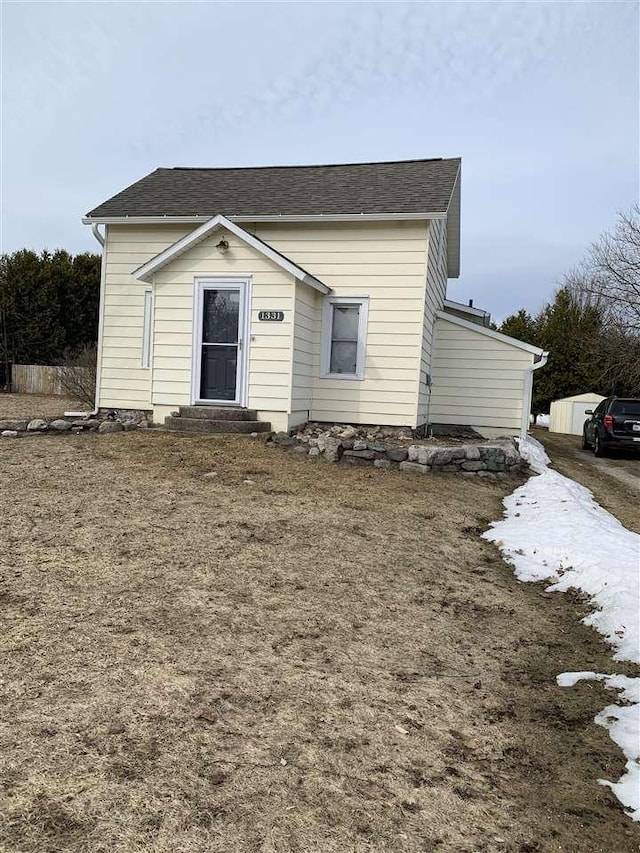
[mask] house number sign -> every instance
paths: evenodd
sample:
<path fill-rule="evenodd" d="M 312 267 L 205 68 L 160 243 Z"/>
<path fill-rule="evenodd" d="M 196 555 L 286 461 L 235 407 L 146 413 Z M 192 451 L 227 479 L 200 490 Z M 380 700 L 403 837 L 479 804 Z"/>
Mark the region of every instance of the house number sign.
<path fill-rule="evenodd" d="M 268 311 L 258 311 L 258 321 L 284 321 L 284 311 Z"/>

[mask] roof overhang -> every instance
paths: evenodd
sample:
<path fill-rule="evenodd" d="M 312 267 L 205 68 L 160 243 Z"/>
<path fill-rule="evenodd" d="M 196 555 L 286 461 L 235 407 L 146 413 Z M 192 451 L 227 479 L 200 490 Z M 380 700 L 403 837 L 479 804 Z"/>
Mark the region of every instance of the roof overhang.
<path fill-rule="evenodd" d="M 500 342 L 525 351 L 535 356 L 542 357 L 545 352 L 544 350 L 476 323 L 462 319 L 452 314 L 442 311 L 437 311 L 436 315 L 438 318 L 479 334 L 484 335 Z"/>
<path fill-rule="evenodd" d="M 137 278 L 146 282 L 151 282 L 156 273 L 199 242 L 219 229 L 224 229 L 231 233 L 289 273 L 295 278 L 324 294 L 331 293 L 331 288 L 301 268 L 263 241 L 246 231 L 234 222 L 219 214 L 209 219 L 135 270 L 131 273 Z"/>
<path fill-rule="evenodd" d="M 291 222 L 295 223 L 314 222 L 349 222 L 403 220 L 416 221 L 434 219 L 447 219 L 447 212 L 436 212 L 402 213 L 377 213 L 373 214 L 359 213 L 304 215 L 226 215 L 225 220 L 232 222 Z M 179 216 L 105 216 L 93 217 L 87 216 L 82 218 L 82 224 L 183 224 L 204 223 L 211 220 L 210 215 Z"/>
<path fill-rule="evenodd" d="M 458 278 L 460 274 L 461 199 L 461 166 L 460 164 L 456 177 L 453 190 L 448 205 L 446 217 L 447 221 L 447 273 L 449 278 Z"/>

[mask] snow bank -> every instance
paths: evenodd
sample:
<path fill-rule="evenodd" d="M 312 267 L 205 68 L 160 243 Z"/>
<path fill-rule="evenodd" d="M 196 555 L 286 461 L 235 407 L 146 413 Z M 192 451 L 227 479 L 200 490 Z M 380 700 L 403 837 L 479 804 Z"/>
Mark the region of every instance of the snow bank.
<path fill-rule="evenodd" d="M 484 534 L 485 538 L 496 543 L 520 580 L 527 581 L 551 580 L 551 591 L 581 590 L 589 596 L 594 611 L 583 620 L 603 634 L 614 650 L 613 659 L 640 662 L 640 536 L 628 530 L 614 517 L 597 504 L 588 489 L 548 468 L 549 459 L 541 444 L 534 439 L 528 438 L 520 444 L 521 453 L 537 475 L 505 499 L 505 517 Z M 640 820 L 640 680 L 592 673 L 566 673 L 559 677 L 559 686 L 570 686 L 582 678 L 602 680 L 608 688 L 622 690 L 622 700 L 633 705 L 610 705 L 596 718 L 596 722 L 607 727 L 613 740 L 622 748 L 627 759 L 627 773 L 617 784 L 599 780 L 608 785 L 636 820 Z"/>
<path fill-rule="evenodd" d="M 550 421 L 550 414 L 538 414 L 535 419 L 535 424 L 537 427 L 546 428 L 548 429 Z"/>

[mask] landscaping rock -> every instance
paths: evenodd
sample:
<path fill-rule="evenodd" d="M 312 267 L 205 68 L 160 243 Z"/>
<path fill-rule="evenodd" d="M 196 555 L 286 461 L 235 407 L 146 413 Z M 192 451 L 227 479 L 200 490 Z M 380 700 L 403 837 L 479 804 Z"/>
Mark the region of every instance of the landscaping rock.
<path fill-rule="evenodd" d="M 118 421 L 103 421 L 100 425 L 98 429 L 98 434 L 105 434 L 114 433 L 118 432 L 123 431 L 124 428 L 122 423 Z"/>
<path fill-rule="evenodd" d="M 9 430 L 7 429 L 2 431 L 0 434 L 2 437 L 9 438 L 17 438 L 18 436 L 18 431 L 14 430 Z"/>
<path fill-rule="evenodd" d="M 62 419 L 56 419 L 49 423 L 49 429 L 59 432 L 64 432 L 69 431 L 72 427 L 72 422 Z"/>
<path fill-rule="evenodd" d="M 367 446 L 367 441 L 358 440 L 353 442 L 353 450 L 356 451 L 363 451 L 368 449 Z"/>
<path fill-rule="evenodd" d="M 374 460 L 374 466 L 378 468 L 388 468 L 392 465 L 389 459 L 380 458 Z"/>
<path fill-rule="evenodd" d="M 93 419 L 84 419 L 80 420 L 72 421 L 72 427 L 75 429 L 82 429 L 83 431 L 87 431 L 98 428 L 100 424 L 100 421 Z"/>
<path fill-rule="evenodd" d="M 26 419 L 6 419 L 4 420 L 0 420 L 0 431 L 26 431 L 28 422 Z"/>
<path fill-rule="evenodd" d="M 308 456 L 312 457 L 316 457 L 320 455 L 320 451 L 318 447 L 314 446 L 309 448 Z"/>
<path fill-rule="evenodd" d="M 138 426 L 136 422 L 132 420 L 128 420 L 128 421 L 123 422 L 123 429 L 126 431 L 132 431 L 136 430 Z"/>
<path fill-rule="evenodd" d="M 27 425 L 27 431 L 43 431 L 47 430 L 48 426 L 47 422 L 42 419 L 32 419 Z"/>
<path fill-rule="evenodd" d="M 342 454 L 343 449 L 341 441 L 337 438 L 330 436 L 325 439 L 324 456 L 325 459 L 330 462 L 337 462 Z"/>
<path fill-rule="evenodd" d="M 308 455 L 309 451 L 307 447 L 301 444 L 294 447 L 293 450 L 294 453 Z"/>
<path fill-rule="evenodd" d="M 446 448 L 439 448 L 433 454 L 430 464 L 440 467 L 447 465 L 453 460 L 453 450 Z"/>
<path fill-rule="evenodd" d="M 343 439 L 352 439 L 356 437 L 358 433 L 356 429 L 352 426 L 348 426 L 340 432 L 339 437 Z"/>
<path fill-rule="evenodd" d="M 377 443 L 367 442 L 367 449 L 379 453 L 383 453 L 387 450 L 385 446 Z"/>
<path fill-rule="evenodd" d="M 480 459 L 480 451 L 476 445 L 466 445 L 465 448 L 465 455 L 467 460 L 471 461 L 475 461 Z"/>
<path fill-rule="evenodd" d="M 296 443 L 296 440 L 289 433 L 285 432 L 276 432 L 272 439 L 275 444 L 282 446 L 290 446 Z"/>
<path fill-rule="evenodd" d="M 357 458 L 367 460 L 373 460 L 375 457 L 375 451 L 366 449 L 358 450 L 344 450 L 343 456 L 348 457 Z"/>
<path fill-rule="evenodd" d="M 426 474 L 431 470 L 429 466 L 419 464 L 414 462 L 406 461 L 402 461 L 399 466 L 402 471 L 406 471 L 414 473 Z"/>
<path fill-rule="evenodd" d="M 393 448 L 386 451 L 387 458 L 392 461 L 398 462 L 402 462 L 407 459 L 408 453 L 406 449 L 400 448 Z"/>
<path fill-rule="evenodd" d="M 482 470 L 486 467 L 483 462 L 478 460 L 469 460 L 471 461 L 466 461 L 461 464 L 462 470 L 470 472 L 474 472 Z"/>
<path fill-rule="evenodd" d="M 485 463 L 487 470 L 495 472 L 504 471 L 506 466 L 505 457 L 505 451 L 503 447 L 492 445 L 481 445 L 479 448 L 481 460 Z"/>

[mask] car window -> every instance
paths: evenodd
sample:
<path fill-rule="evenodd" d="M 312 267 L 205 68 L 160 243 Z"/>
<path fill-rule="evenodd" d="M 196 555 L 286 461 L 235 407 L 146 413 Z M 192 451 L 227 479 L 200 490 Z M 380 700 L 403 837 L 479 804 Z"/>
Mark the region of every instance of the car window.
<path fill-rule="evenodd" d="M 607 401 L 602 401 L 597 407 L 594 412 L 594 415 L 599 415 L 603 414 L 606 404 Z"/>
<path fill-rule="evenodd" d="M 611 410 L 611 414 L 616 416 L 627 415 L 640 417 L 640 400 L 618 400 L 613 403 Z"/>

